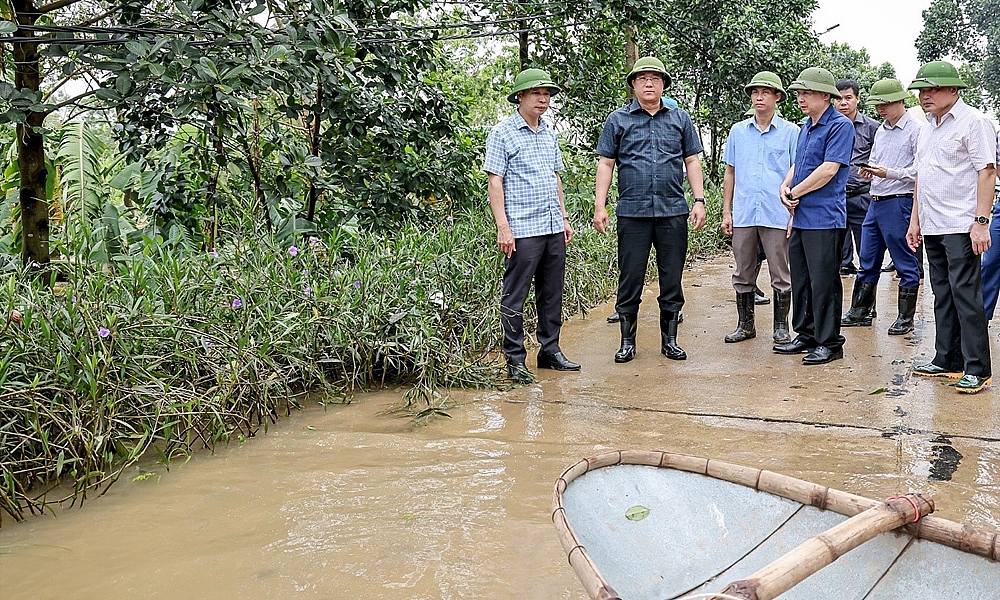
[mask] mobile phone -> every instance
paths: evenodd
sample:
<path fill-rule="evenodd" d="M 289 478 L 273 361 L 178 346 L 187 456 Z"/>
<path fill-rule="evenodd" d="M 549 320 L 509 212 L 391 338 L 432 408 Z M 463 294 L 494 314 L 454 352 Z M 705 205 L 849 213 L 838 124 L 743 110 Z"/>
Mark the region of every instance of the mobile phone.
<path fill-rule="evenodd" d="M 861 168 L 870 169 L 872 168 L 870 164 L 864 163 L 854 163 L 853 166 Z"/>

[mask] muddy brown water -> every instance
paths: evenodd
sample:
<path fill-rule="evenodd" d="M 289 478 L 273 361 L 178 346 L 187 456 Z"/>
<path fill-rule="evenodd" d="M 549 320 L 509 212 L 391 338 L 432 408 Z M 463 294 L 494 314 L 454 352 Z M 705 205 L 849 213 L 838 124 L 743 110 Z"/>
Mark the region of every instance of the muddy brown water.
<path fill-rule="evenodd" d="M 660 449 L 712 457 L 772 470 L 874 498 L 921 490 L 935 495 L 939 515 L 986 529 L 1000 529 L 1000 395 L 996 387 L 974 396 L 960 396 L 941 381 L 911 378 L 910 365 L 932 353 L 931 294 L 923 289 L 915 335 L 891 338 L 884 332 L 895 316 L 895 283 L 885 276 L 879 284 L 877 327 L 847 329 L 846 359 L 818 367 L 802 367 L 799 359 L 770 353 L 771 306 L 758 307 L 759 338 L 734 345 L 721 340 L 736 324 L 729 260 L 696 263 L 685 276 L 687 301 L 679 341 L 689 354 L 687 362 L 670 362 L 659 354 L 654 291 L 645 290 L 635 362 L 614 365 L 618 327 L 604 323 L 610 304 L 565 325 L 562 345 L 568 356 L 584 364 L 581 374 L 544 372 L 539 384 L 505 391 L 453 391 L 451 416 L 420 427 L 379 413 L 399 401 L 400 393 L 369 394 L 348 406 L 306 409 L 272 427 L 266 435 L 164 467 L 151 464 L 157 475 L 134 482 L 135 471 L 86 505 L 14 524 L 7 518 L 0 532 L 0 596 L 5 600 L 49 598 L 362 598 L 415 599 L 500 598 L 577 599 L 585 597 L 559 545 L 549 515 L 553 482 L 564 468 L 583 457 L 618 448 Z M 998 365 L 1000 322 L 990 329 L 994 365 Z"/>

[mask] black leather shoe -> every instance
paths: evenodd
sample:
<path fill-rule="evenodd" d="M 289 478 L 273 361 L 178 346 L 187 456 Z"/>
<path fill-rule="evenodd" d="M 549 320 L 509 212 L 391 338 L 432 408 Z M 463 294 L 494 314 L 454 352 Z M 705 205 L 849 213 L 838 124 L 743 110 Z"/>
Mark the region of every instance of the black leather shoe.
<path fill-rule="evenodd" d="M 507 369 L 510 379 L 516 383 L 523 384 L 529 384 L 534 382 L 534 376 L 527 368 L 524 362 L 507 362 Z"/>
<path fill-rule="evenodd" d="M 887 265 L 881 268 L 881 272 L 892 272 L 896 270 L 895 266 L 892 260 Z"/>
<path fill-rule="evenodd" d="M 560 371 L 579 371 L 581 368 L 580 364 L 568 360 L 560 350 L 559 352 L 551 353 L 538 352 L 537 360 L 537 365 L 539 369 L 550 369 Z"/>
<path fill-rule="evenodd" d="M 840 269 L 840 275 L 851 275 L 857 273 L 857 269 L 852 263 L 846 264 L 848 265 L 843 265 Z"/>
<path fill-rule="evenodd" d="M 808 344 L 802 340 L 800 336 L 798 336 L 788 343 L 776 345 L 772 348 L 773 352 L 780 354 L 798 354 L 810 352 L 816 348 L 816 346 Z"/>
<path fill-rule="evenodd" d="M 617 323 L 620 321 L 620 317 L 618 312 L 615 312 L 608 316 L 606 320 L 609 323 Z"/>
<path fill-rule="evenodd" d="M 770 304 L 770 300 L 764 293 L 764 292 L 757 287 L 755 287 L 754 294 L 754 305 L 765 305 Z"/>
<path fill-rule="evenodd" d="M 839 348 L 834 351 L 824 346 L 818 346 L 811 352 L 804 357 L 801 362 L 805 365 L 816 365 L 828 363 L 839 359 L 843 359 L 843 349 Z"/>

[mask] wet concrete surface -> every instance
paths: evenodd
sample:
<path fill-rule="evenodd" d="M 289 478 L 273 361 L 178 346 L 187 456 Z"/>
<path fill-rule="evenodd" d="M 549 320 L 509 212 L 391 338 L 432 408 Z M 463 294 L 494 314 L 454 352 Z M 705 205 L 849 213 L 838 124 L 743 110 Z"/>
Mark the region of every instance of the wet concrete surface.
<path fill-rule="evenodd" d="M 929 357 L 933 348 L 932 295 L 922 288 L 916 333 L 894 338 L 884 333 L 895 317 L 895 282 L 884 274 L 879 287 L 876 327 L 846 329 L 845 360 L 807 368 L 797 356 L 775 356 L 770 350 L 771 305 L 757 307 L 758 338 L 735 345 L 722 342 L 737 320 L 728 259 L 696 263 L 685 275 L 686 305 L 678 339 L 690 359 L 673 363 L 660 355 L 654 291 L 647 289 L 641 310 L 636 361 L 616 366 L 617 326 L 603 322 L 613 308 L 608 304 L 564 326 L 563 347 L 568 357 L 584 364 L 582 373 L 542 372 L 539 384 L 507 390 L 452 391 L 452 419 L 437 419 L 422 428 L 380 412 L 397 404 L 400 393 L 369 394 L 349 406 L 307 409 L 272 427 L 266 435 L 164 467 L 147 463 L 154 477 L 132 482 L 137 470 L 81 509 L 57 509 L 56 514 L 15 524 L 6 519 L 0 534 L 0 596 L 5 600 L 33 598 L 478 598 L 584 598 L 584 594 L 560 548 L 549 515 L 553 482 L 564 468 L 582 457 L 617 448 L 659 449 L 712 457 L 772 470 L 874 498 L 915 490 L 935 495 L 939 515 L 990 530 L 1000 529 L 1000 394 L 995 387 L 973 396 L 957 394 L 945 381 L 911 377 L 911 364 Z M 990 331 L 994 365 L 998 364 L 1000 322 Z"/>

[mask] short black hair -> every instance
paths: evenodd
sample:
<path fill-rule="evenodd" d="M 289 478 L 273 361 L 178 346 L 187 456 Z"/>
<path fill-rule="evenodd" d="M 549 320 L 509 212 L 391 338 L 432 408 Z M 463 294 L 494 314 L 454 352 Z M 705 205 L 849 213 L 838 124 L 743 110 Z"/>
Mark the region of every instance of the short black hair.
<path fill-rule="evenodd" d="M 836 82 L 835 86 L 838 90 L 842 92 L 848 89 L 851 89 L 856 97 L 860 97 L 860 85 L 857 81 L 850 79 L 841 79 Z"/>

